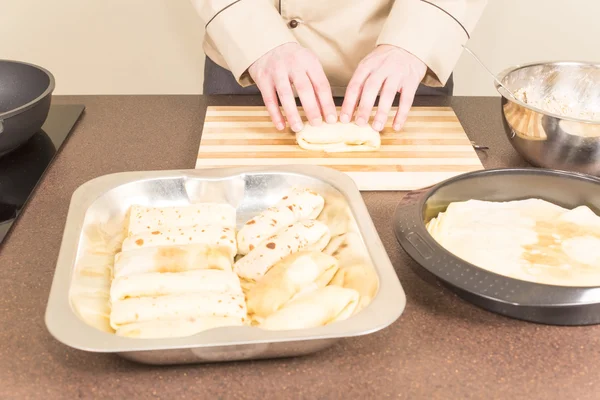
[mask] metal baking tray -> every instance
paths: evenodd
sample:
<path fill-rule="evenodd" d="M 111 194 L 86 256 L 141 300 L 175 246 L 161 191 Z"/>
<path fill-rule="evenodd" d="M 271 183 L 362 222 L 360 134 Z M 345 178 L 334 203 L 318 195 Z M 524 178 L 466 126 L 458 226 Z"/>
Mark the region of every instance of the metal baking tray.
<path fill-rule="evenodd" d="M 116 353 L 127 359 L 148 364 L 177 364 L 272 358 L 303 355 L 324 349 L 342 338 L 369 334 L 382 329 L 396 321 L 403 312 L 406 301 L 403 289 L 379 237 L 358 189 L 352 180 L 343 173 L 328 168 L 302 165 L 265 168 L 228 168 L 224 169 L 130 172 L 107 175 L 92 180 L 79 187 L 72 196 L 45 317 L 47 328 L 56 339 L 68 346 L 89 352 Z M 267 331 L 252 327 L 228 327 L 212 329 L 189 337 L 170 339 L 141 339 L 120 337 L 86 324 L 74 311 L 69 296 L 74 268 L 78 259 L 84 230 L 91 224 L 125 216 L 127 210 L 132 203 L 158 206 L 181 205 L 206 201 L 228 202 L 238 209 L 238 227 L 262 210 L 273 204 L 293 185 L 301 185 L 319 191 L 326 199 L 336 197 L 347 202 L 379 278 L 379 289 L 371 304 L 349 319 L 313 329 L 281 331 Z"/>
<path fill-rule="evenodd" d="M 504 201 L 524 199 L 534 197 L 549 201 L 567 208 L 586 205 L 596 213 L 600 213 L 600 179 L 577 173 L 532 168 L 528 169 L 493 169 L 467 173 L 442 182 L 434 186 L 409 193 L 400 202 L 395 212 L 394 223 L 395 234 L 402 247 L 424 270 L 426 277 L 434 276 L 465 300 L 490 311 L 526 321 L 555 325 L 588 325 L 600 323 L 600 287 L 567 287 L 527 282 L 499 275 L 480 268 L 453 255 L 440 245 L 427 231 L 426 224 L 440 212 L 444 211 L 450 202 L 474 199 L 490 201 Z"/>

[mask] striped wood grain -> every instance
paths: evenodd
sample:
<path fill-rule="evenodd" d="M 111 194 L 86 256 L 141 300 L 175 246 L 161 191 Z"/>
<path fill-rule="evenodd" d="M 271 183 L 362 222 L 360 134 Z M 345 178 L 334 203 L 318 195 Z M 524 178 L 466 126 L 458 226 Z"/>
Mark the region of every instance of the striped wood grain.
<path fill-rule="evenodd" d="M 265 107 L 250 107 L 218 106 L 207 109 L 196 165 L 196 169 L 228 167 L 303 164 L 326 166 L 347 173 L 363 191 L 380 190 L 410 190 L 431 185 L 462 173 L 483 169 L 482 165 L 453 110 L 448 107 L 413 107 L 402 132 L 393 132 L 391 125 L 395 109 L 390 112 L 390 119 L 381 134 L 382 146 L 378 152 L 326 153 L 302 150 L 295 142 L 295 135 L 289 128 L 282 132 L 275 130 Z"/>

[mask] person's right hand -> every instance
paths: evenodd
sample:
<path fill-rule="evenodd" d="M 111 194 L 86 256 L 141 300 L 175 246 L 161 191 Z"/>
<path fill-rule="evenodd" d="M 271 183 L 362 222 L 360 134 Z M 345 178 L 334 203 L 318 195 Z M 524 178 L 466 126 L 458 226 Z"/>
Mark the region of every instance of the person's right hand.
<path fill-rule="evenodd" d="M 296 43 L 288 43 L 277 47 L 264 55 L 250 66 L 248 72 L 261 92 L 264 102 L 273 122 L 278 130 L 283 130 L 285 126 L 285 120 L 281 112 L 277 98 L 279 97 L 289 125 L 295 133 L 303 129 L 303 123 L 298 111 L 292 88 L 292 84 L 295 88 L 309 123 L 315 126 L 321 124 L 324 118 L 328 123 L 335 123 L 338 119 L 330 85 L 318 58 L 309 50 Z"/>

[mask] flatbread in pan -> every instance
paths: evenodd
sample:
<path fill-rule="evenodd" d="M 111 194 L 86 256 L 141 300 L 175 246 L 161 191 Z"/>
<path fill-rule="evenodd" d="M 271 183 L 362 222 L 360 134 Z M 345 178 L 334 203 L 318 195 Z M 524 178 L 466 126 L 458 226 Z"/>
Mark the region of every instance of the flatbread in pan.
<path fill-rule="evenodd" d="M 137 205 L 131 206 L 129 213 L 128 232 L 128 236 L 136 235 L 145 232 L 150 232 L 159 230 L 166 227 L 172 229 L 176 229 L 182 227 L 198 225 L 215 225 L 225 227 L 234 228 L 236 223 L 236 210 L 232 205 L 221 203 L 201 203 L 182 206 L 158 207 L 152 207 Z"/>
<path fill-rule="evenodd" d="M 215 225 L 205 226 L 204 225 L 175 228 L 165 227 L 151 231 L 147 231 L 133 235 L 125 239 L 122 246 L 122 251 L 142 248 L 162 246 L 177 246 L 191 244 L 197 244 L 220 247 L 227 250 L 229 256 L 232 261 L 236 253 L 237 248 L 234 229 L 232 228 Z"/>
<path fill-rule="evenodd" d="M 130 297 L 159 296 L 177 294 L 183 294 L 199 292 L 225 292 L 238 294 L 242 293 L 239 279 L 234 272 L 212 269 L 206 269 L 202 270 L 193 270 L 184 272 L 170 273 L 151 272 L 147 273 L 120 277 L 113 280 L 110 289 L 110 296 L 113 303 Z"/>
<path fill-rule="evenodd" d="M 158 320 L 172 320 L 184 318 L 197 318 L 215 316 L 238 318 L 246 318 L 246 307 L 243 294 L 239 293 L 225 292 L 218 293 L 214 292 L 179 294 L 151 297 L 130 298 L 113 303 L 110 317 L 111 325 L 115 330 L 126 324 Z"/>
<path fill-rule="evenodd" d="M 283 330 L 312 328 L 322 326 L 349 318 L 354 313 L 359 301 L 359 293 L 352 289 L 348 289 L 336 286 L 325 286 L 298 297 L 288 303 L 281 309 L 267 317 L 258 327 L 268 330 Z"/>
<path fill-rule="evenodd" d="M 242 278 L 251 281 L 257 281 L 262 278 L 267 271 L 276 263 L 285 257 L 302 250 L 313 250 L 322 251 L 330 240 L 330 234 L 326 225 L 314 220 L 303 220 L 290 225 L 278 233 L 262 243 L 234 264 L 234 271 Z"/>
<path fill-rule="evenodd" d="M 330 281 L 338 269 L 338 263 L 334 257 L 315 251 L 310 252 L 302 251 L 286 257 L 274 265 L 264 276 L 260 281 L 249 290 L 246 297 L 247 301 L 248 313 L 257 318 L 264 318 L 280 309 L 286 303 L 299 294 L 326 286 Z"/>
<path fill-rule="evenodd" d="M 115 256 L 114 273 L 115 278 L 150 272 L 178 272 L 203 269 L 218 269 L 228 271 L 232 271 L 232 264 L 229 249 L 220 247 L 194 244 L 195 245 L 154 247 L 141 248 L 119 253 Z"/>
<path fill-rule="evenodd" d="M 309 189 L 293 188 L 290 192 L 277 202 L 274 206 L 267 209 L 251 219 L 239 230 L 237 237 L 238 253 L 243 255 L 247 254 L 265 240 L 289 225 L 300 220 L 317 218 L 324 206 L 324 199 L 317 193 Z"/>

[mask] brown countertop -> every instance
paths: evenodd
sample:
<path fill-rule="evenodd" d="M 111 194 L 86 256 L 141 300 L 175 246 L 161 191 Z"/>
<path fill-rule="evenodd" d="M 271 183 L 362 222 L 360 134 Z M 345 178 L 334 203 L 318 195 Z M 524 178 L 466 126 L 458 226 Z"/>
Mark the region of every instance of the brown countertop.
<path fill-rule="evenodd" d="M 68 348 L 51 337 L 44 325 L 44 315 L 71 194 L 83 182 L 103 174 L 133 170 L 193 168 L 200 136 L 204 110 L 207 104 L 260 104 L 257 98 L 210 98 L 195 96 L 87 96 L 83 97 L 55 97 L 55 103 L 84 103 L 88 108 L 71 138 L 63 148 L 13 229 L 0 253 L 0 398 L 207 398 L 328 398 L 379 399 L 389 397 L 412 399 L 598 399 L 600 395 L 600 327 L 551 327 L 513 320 L 480 309 L 460 299 L 443 287 L 423 281 L 410 267 L 412 262 L 396 243 L 389 221 L 402 193 L 364 193 L 365 200 L 407 295 L 407 306 L 402 316 L 391 326 L 375 334 L 345 340 L 323 352 L 299 358 L 250 362 L 161 367 L 134 364 L 113 355 L 87 353 Z M 494 98 L 456 98 L 450 99 L 417 99 L 417 104 L 453 106 L 471 139 L 490 148 L 483 160 L 486 168 L 525 165 L 512 149 L 503 132 L 499 111 L 499 100 Z"/>

